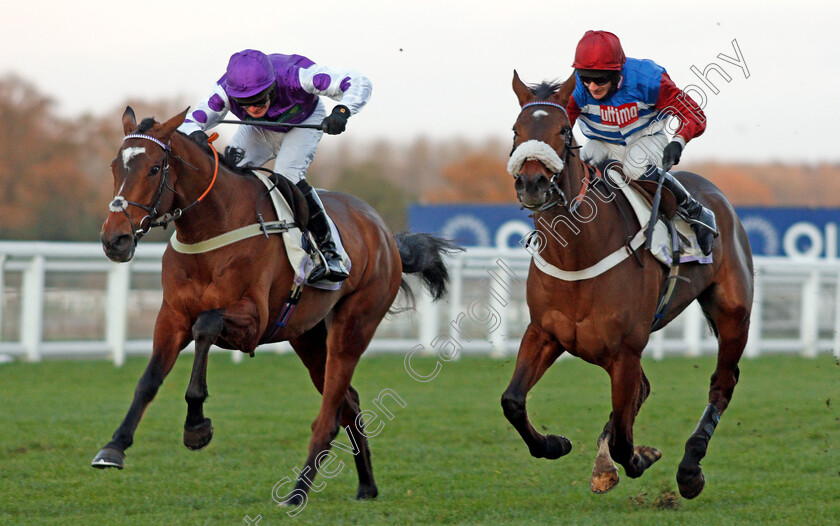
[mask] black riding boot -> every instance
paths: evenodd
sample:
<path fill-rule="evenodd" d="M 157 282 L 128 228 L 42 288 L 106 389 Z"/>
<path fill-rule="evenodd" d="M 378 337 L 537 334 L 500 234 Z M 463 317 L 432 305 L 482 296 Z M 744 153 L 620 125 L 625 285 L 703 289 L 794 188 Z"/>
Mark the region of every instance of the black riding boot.
<path fill-rule="evenodd" d="M 692 229 L 697 237 L 698 244 L 703 254 L 708 256 L 713 250 L 714 239 L 717 235 L 716 223 L 714 213 L 693 198 L 685 188 L 670 172 L 666 172 L 663 181 L 663 186 L 672 192 L 676 198 L 678 206 L 684 210 Z"/>
<path fill-rule="evenodd" d="M 308 229 L 312 233 L 325 260 L 326 265 L 317 265 L 309 275 L 308 282 L 313 283 L 325 279 L 335 282 L 340 282 L 348 277 L 349 273 L 336 249 L 331 232 L 323 206 L 316 192 L 304 178 L 296 184 L 306 199 L 309 209 L 309 216 Z"/>

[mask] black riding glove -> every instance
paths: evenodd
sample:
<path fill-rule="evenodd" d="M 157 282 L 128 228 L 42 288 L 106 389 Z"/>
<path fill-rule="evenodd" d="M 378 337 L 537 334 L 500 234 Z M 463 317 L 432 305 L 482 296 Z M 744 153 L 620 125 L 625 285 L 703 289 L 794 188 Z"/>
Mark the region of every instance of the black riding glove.
<path fill-rule="evenodd" d="M 198 144 L 206 147 L 208 144 L 209 136 L 202 130 L 197 130 L 189 134 L 189 138 Z"/>
<path fill-rule="evenodd" d="M 196 143 L 206 152 L 211 153 L 211 149 L 209 145 L 209 138 L 207 134 L 202 130 L 197 130 L 189 134 L 189 138 Z"/>
<path fill-rule="evenodd" d="M 681 154 L 683 147 L 679 142 L 675 141 L 671 141 L 665 148 L 663 154 L 663 166 L 670 168 L 670 167 L 678 164 L 680 159 Z"/>
<path fill-rule="evenodd" d="M 341 133 L 345 130 L 348 119 L 350 115 L 350 110 L 345 106 L 339 105 L 334 107 L 331 114 L 324 119 L 321 124 L 321 129 L 326 133 L 332 135 L 336 135 Z"/>

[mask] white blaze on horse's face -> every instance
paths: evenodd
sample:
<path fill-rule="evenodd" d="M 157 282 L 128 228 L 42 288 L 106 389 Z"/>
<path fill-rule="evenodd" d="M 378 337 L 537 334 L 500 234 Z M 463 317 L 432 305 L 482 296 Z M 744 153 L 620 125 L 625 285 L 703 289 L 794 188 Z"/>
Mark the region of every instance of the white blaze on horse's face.
<path fill-rule="evenodd" d="M 123 149 L 122 154 L 123 165 L 126 170 L 128 170 L 128 164 L 130 160 L 134 157 L 145 153 L 145 147 L 129 147 Z"/>
<path fill-rule="evenodd" d="M 546 116 L 548 116 L 548 112 L 541 110 L 538 109 L 533 112 L 532 117 L 536 118 L 540 118 Z"/>

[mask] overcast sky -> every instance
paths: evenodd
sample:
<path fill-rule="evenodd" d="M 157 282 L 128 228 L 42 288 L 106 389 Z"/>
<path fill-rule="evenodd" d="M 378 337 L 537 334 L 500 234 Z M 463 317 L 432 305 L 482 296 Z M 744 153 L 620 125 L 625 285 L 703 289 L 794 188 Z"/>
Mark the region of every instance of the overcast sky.
<path fill-rule="evenodd" d="M 840 156 L 836 131 L 840 116 L 840 28 L 840 8 L 836 1 L 583 2 L 540 1 L 372 0 L 301 2 L 261 1 L 81 0 L 7 3 L 0 18 L 0 75 L 15 73 L 55 100 L 58 114 L 72 118 L 86 112 L 100 115 L 122 105 L 129 98 L 151 100 L 178 99 L 193 105 L 207 95 L 234 52 L 247 48 L 306 56 L 320 64 L 357 69 L 373 81 L 373 96 L 367 107 L 350 121 L 347 133 L 357 140 L 388 138 L 406 142 L 422 134 L 434 140 L 459 136 L 477 141 L 492 137 L 508 138 L 519 107 L 510 85 L 514 68 L 529 83 L 569 76 L 576 43 L 587 29 L 606 29 L 619 35 L 627 56 L 652 59 L 666 68 L 678 87 L 697 86 L 706 98 L 708 127 L 704 135 L 688 144 L 683 160 L 839 162 Z M 732 80 L 708 73 L 717 95 L 691 71 L 692 65 L 702 71 L 714 61 Z M 738 58 L 733 39 L 749 72 L 718 57 Z"/>

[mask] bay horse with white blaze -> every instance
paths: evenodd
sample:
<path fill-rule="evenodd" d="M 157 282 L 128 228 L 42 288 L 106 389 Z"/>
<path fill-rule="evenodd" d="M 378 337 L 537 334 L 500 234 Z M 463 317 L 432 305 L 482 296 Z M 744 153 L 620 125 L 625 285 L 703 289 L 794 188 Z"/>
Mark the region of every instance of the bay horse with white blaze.
<path fill-rule="evenodd" d="M 290 294 L 295 276 L 280 235 L 259 235 L 201 253 L 187 255 L 168 246 L 162 260 L 163 301 L 155 323 L 152 358 L 139 381 L 129 411 L 108 444 L 94 458 L 92 466 L 124 468 L 124 451 L 130 446 L 141 417 L 186 344 L 195 340 L 195 358 L 186 397 L 188 407 L 183 441 L 189 449 L 202 449 L 212 438 L 211 420 L 202 414 L 207 392 L 206 375 L 210 345 L 251 353 L 262 343 L 289 341 L 309 371 L 312 382 L 322 395 L 322 404 L 314 423 L 303 475 L 309 471 L 309 480 L 341 427 L 345 428 L 359 449 L 355 459 L 359 480 L 357 499 L 377 497 L 367 438 L 360 418 L 359 395 L 350 383 L 354 368 L 401 288 L 411 292 L 402 278 L 403 273 L 419 274 L 436 300 L 445 293 L 448 275 L 442 256 L 456 249 L 451 243 L 423 233 L 393 236 L 376 211 L 358 198 L 335 192 L 324 192 L 321 199 L 340 230 L 342 242 L 352 261 L 352 272 L 337 291 L 306 287 L 289 322 L 281 327 L 276 323 Z M 101 241 L 108 258 L 121 263 L 132 259 L 137 241 L 152 226 L 173 220 L 179 242 L 195 244 L 254 223 L 257 217 L 275 217 L 264 186 L 256 177 L 236 171 L 218 162 L 218 157 L 175 130 L 186 117 L 186 111 L 161 124 L 147 118 L 138 126 L 130 106 L 121 119 L 126 136 L 112 164 L 116 196 L 101 231 Z M 287 504 L 300 504 L 310 486 L 300 478 Z"/>
<path fill-rule="evenodd" d="M 590 486 L 597 494 L 611 490 L 618 482 L 617 461 L 631 479 L 639 476 L 662 456 L 656 448 L 634 445 L 633 421 L 650 391 L 650 384 L 642 369 L 641 356 L 650 336 L 658 303 L 667 283 L 668 269 L 647 251 L 629 248 L 631 238 L 642 229 L 620 191 L 599 203 L 592 193 L 609 194 L 608 182 L 590 182 L 590 171 L 580 158 L 565 109 L 574 86 L 573 78 L 561 85 L 548 83 L 527 87 L 514 71 L 513 88 L 522 109 L 514 125 L 514 161 L 523 142 L 533 155 L 523 157 L 514 174 L 517 197 L 523 206 L 534 211 L 535 235 L 541 242 L 539 258 L 559 270 L 556 277 L 545 272 L 536 255 L 531 264 L 525 289 L 531 319 L 520 345 L 515 370 L 501 401 L 505 416 L 519 432 L 534 457 L 556 459 L 570 452 L 572 443 L 564 436 L 540 434 L 529 421 L 526 409 L 526 395 L 563 351 L 606 369 L 611 379 L 612 411 L 600 437 Z M 732 207 L 718 188 L 695 173 L 679 172 L 675 175 L 698 200 L 714 211 L 720 233 L 712 252 L 713 264 L 686 263 L 679 265 L 681 279 L 656 329 L 662 328 L 696 299 L 719 343 L 717 366 L 711 377 L 708 405 L 688 442 L 676 476 L 682 497 L 695 498 L 706 483 L 700 464 L 719 419 L 729 404 L 739 376 L 738 364 L 747 340 L 753 293 L 752 258 L 747 236 Z M 598 262 L 617 261 L 611 268 Z"/>

